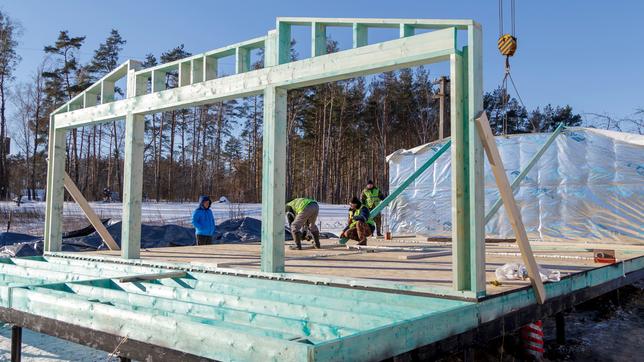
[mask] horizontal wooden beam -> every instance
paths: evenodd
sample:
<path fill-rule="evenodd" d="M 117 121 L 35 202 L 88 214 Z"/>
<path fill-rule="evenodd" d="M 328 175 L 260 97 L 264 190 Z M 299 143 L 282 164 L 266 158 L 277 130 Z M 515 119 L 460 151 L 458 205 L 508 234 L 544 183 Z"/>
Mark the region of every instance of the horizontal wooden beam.
<path fill-rule="evenodd" d="M 467 27 L 476 24 L 473 20 L 467 19 L 427 19 L 383 18 L 328 18 L 306 17 L 278 17 L 277 20 L 278 27 L 280 23 L 295 25 L 311 25 L 311 23 L 318 23 L 333 27 L 351 27 L 356 23 L 362 24 L 368 27 L 373 28 L 383 27 L 388 28 L 397 28 L 402 24 L 411 26 L 422 29 L 441 29 L 453 27 L 460 29 L 467 29 Z"/>
<path fill-rule="evenodd" d="M 55 115 L 55 129 L 71 128 L 125 118 L 126 113 L 145 114 L 169 110 L 260 94 L 268 84 L 291 89 L 380 72 L 448 60 L 450 54 L 455 52 L 456 29 L 451 28 L 348 50 L 229 76 L 195 84 L 189 87 L 181 87 L 121 100 L 93 107 Z"/>
<path fill-rule="evenodd" d="M 175 271 L 173 272 L 165 272 L 153 274 L 147 274 L 135 275 L 124 277 L 119 278 L 119 282 L 137 282 L 155 280 L 163 279 L 168 278 L 184 278 L 188 274 L 184 271 Z"/>

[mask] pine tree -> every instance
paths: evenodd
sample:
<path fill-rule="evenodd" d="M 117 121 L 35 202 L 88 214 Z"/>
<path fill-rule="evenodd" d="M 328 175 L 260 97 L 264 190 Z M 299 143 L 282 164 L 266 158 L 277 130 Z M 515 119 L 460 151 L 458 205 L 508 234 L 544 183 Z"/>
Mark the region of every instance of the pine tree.
<path fill-rule="evenodd" d="M 7 163 L 9 140 L 7 136 L 7 128 L 6 105 L 8 97 L 8 88 L 9 84 L 13 79 L 15 69 L 21 58 L 16 51 L 18 45 L 17 38 L 19 34 L 19 26 L 7 15 L 0 10 L 0 199 L 6 199 L 9 193 L 9 170 Z"/>

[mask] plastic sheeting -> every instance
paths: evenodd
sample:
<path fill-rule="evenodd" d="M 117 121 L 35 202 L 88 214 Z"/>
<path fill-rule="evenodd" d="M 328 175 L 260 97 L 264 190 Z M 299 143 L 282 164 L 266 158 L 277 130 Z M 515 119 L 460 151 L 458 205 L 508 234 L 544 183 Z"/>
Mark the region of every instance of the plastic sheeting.
<path fill-rule="evenodd" d="M 619 243 L 644 243 L 644 136 L 624 133 L 583 128 L 570 128 L 560 134 L 517 188 L 515 194 L 529 238 L 544 241 L 565 239 L 583 241 L 605 241 Z M 388 207 L 387 220 L 391 231 L 398 234 L 416 234 L 430 236 L 450 236 L 452 228 L 451 217 L 451 195 L 450 150 L 444 154 Z M 523 134 L 497 137 L 497 144 L 511 183 L 551 134 Z M 394 189 L 435 153 L 443 143 L 435 142 L 407 150 L 399 150 L 388 157 L 390 172 L 390 190 Z M 514 234 L 502 206 L 486 226 L 486 236 L 493 238 L 513 238 Z M 499 196 L 494 178 L 486 159 L 485 164 L 485 207 L 486 213 Z"/>

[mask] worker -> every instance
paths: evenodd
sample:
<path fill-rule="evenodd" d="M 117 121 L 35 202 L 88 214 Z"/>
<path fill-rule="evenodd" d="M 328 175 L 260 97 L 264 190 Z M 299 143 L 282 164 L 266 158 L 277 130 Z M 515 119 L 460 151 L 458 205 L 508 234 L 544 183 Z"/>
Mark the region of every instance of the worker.
<path fill-rule="evenodd" d="M 192 223 L 195 228 L 195 232 L 197 245 L 207 245 L 212 243 L 212 239 L 215 233 L 216 228 L 213 214 L 210 208 L 211 204 L 211 199 L 205 195 L 199 197 L 199 207 L 192 212 Z"/>
<path fill-rule="evenodd" d="M 301 241 L 305 235 L 304 231 L 307 227 L 313 236 L 314 240 L 314 247 L 317 249 L 321 248 L 319 239 L 320 235 L 316 223 L 319 211 L 319 206 L 316 200 L 309 198 L 296 198 L 286 204 L 285 210 L 292 236 L 298 250 L 302 250 Z"/>
<path fill-rule="evenodd" d="M 375 227 L 375 222 L 370 219 L 370 213 L 368 207 L 362 204 L 361 200 L 355 196 L 350 202 L 349 216 L 347 225 L 344 229 L 340 237 L 358 241 L 358 245 L 367 245 L 367 237 L 373 234 Z"/>
<path fill-rule="evenodd" d="M 368 208 L 370 212 L 379 205 L 381 201 L 385 198 L 384 194 L 381 192 L 379 188 L 375 187 L 373 180 L 369 180 L 365 188 L 362 192 L 362 196 L 361 198 L 362 204 Z M 382 236 L 382 218 L 380 213 L 372 218 L 376 226 L 377 236 Z"/>

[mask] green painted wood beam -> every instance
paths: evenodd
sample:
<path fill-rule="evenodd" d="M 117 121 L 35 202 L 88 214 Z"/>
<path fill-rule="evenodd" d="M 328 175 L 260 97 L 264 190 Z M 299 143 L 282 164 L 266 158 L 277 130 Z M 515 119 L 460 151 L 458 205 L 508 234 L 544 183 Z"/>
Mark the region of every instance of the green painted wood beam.
<path fill-rule="evenodd" d="M 261 270 L 265 272 L 284 272 L 284 232 L 285 218 L 284 207 L 285 203 L 286 149 L 287 90 L 281 88 L 269 87 L 264 92 L 263 162 L 262 179 L 262 212 L 261 247 Z"/>
<path fill-rule="evenodd" d="M 321 23 L 333 27 L 350 27 L 355 23 L 360 23 L 372 28 L 377 28 L 381 27 L 388 28 L 397 28 L 402 24 L 410 25 L 420 29 L 433 29 L 456 28 L 462 30 L 467 30 L 469 26 L 477 23 L 469 19 L 419 19 L 375 18 L 329 18 L 307 17 L 277 17 L 277 24 L 300 25 L 309 25 L 314 22 Z"/>
<path fill-rule="evenodd" d="M 518 187 L 523 180 L 537 163 L 541 157 L 554 141 L 559 134 L 563 131 L 565 127 L 561 122 L 542 146 L 533 156 L 528 163 L 516 178 L 512 181 L 511 186 L 512 191 L 515 192 Z M 495 202 L 490 208 L 485 217 L 485 225 L 489 222 L 503 204 L 502 198 L 498 198 Z"/>
<path fill-rule="evenodd" d="M 432 300 L 426 300 L 423 307 L 405 305 L 404 298 L 400 298 L 397 303 L 391 305 L 385 310 L 379 302 L 366 301 L 361 299 L 339 298 L 335 296 L 336 289 L 327 289 L 327 295 L 310 294 L 295 290 L 288 291 L 280 289 L 268 289 L 260 286 L 268 287 L 267 283 L 258 283 L 254 286 L 240 286 L 235 279 L 229 277 L 213 282 L 204 282 L 199 279 L 187 280 L 160 280 L 158 284 L 170 287 L 178 287 L 187 285 L 196 290 L 227 295 L 260 299 L 265 300 L 312 305 L 321 305 L 328 309 L 380 316 L 391 318 L 402 318 L 426 313 L 432 304 Z M 274 288 L 281 288 L 278 284 Z"/>
<path fill-rule="evenodd" d="M 327 40 L 326 27 L 323 23 L 319 23 L 313 22 L 311 26 L 311 32 L 312 36 L 311 41 L 311 56 L 313 57 L 326 54 L 327 52 Z"/>
<path fill-rule="evenodd" d="M 413 26 L 408 24 L 403 24 L 405 23 L 401 24 L 400 25 L 400 35 L 401 39 L 403 37 L 413 36 L 415 34 L 415 30 Z"/>
<path fill-rule="evenodd" d="M 60 251 L 62 247 L 62 222 L 64 195 L 64 183 L 66 148 L 65 130 L 56 129 L 54 126 L 54 118 L 50 122 L 48 152 L 48 174 L 47 193 L 46 197 L 47 201 L 45 225 L 44 246 L 44 251 Z"/>
<path fill-rule="evenodd" d="M 203 74 L 204 72 L 204 78 L 200 80 L 195 78 L 192 83 L 196 83 L 200 81 L 205 81 L 217 78 L 218 74 L 218 59 L 213 56 L 204 57 L 203 65 L 204 69 Z M 194 65 L 194 60 L 193 63 Z"/>
<path fill-rule="evenodd" d="M 121 243 L 121 254 L 123 258 L 130 259 L 135 259 L 140 258 L 141 226 L 142 189 L 143 179 L 143 164 L 144 142 L 144 132 L 145 124 L 143 115 L 138 115 L 128 114 L 125 121 L 124 185 L 123 190 L 123 209 Z"/>
<path fill-rule="evenodd" d="M 377 206 L 371 211 L 371 217 L 374 217 L 381 213 L 384 208 L 386 207 L 396 198 L 411 184 L 421 175 L 443 154 L 450 148 L 451 144 L 451 140 L 449 140 L 439 148 L 431 157 L 409 176 L 392 192 Z"/>
<path fill-rule="evenodd" d="M 293 89 L 370 74 L 448 60 L 451 53 L 455 52 L 455 42 L 456 30 L 452 28 L 417 35 L 316 57 L 219 78 L 194 84 L 189 87 L 181 87 L 135 97 L 70 112 L 55 115 L 55 128 L 72 128 L 124 118 L 128 113 L 139 114 L 147 114 L 248 96 L 261 94 L 267 86 Z"/>
<path fill-rule="evenodd" d="M 136 284 L 126 283 L 118 283 L 118 287 L 122 290 L 132 294 L 140 294 L 155 297 L 170 297 L 174 300 L 209 305 L 224 306 L 228 308 L 250 312 L 257 312 L 285 318 L 309 320 L 318 323 L 329 324 L 344 328 L 353 329 L 373 328 L 391 323 L 397 318 L 387 317 L 359 312 L 328 309 L 326 306 L 317 304 L 309 305 L 279 301 L 222 294 L 190 289 L 182 287 L 169 287 L 164 285 L 152 283 L 140 283 Z M 75 288 L 74 284 L 70 284 L 70 288 Z"/>
<path fill-rule="evenodd" d="M 237 74 L 249 71 L 251 67 L 251 50 L 247 48 L 242 47 L 238 47 L 235 52 L 236 64 L 236 72 Z"/>
<path fill-rule="evenodd" d="M 466 92 L 464 103 L 466 112 L 468 145 L 467 154 L 467 188 L 468 218 L 469 268 L 469 290 L 479 297 L 485 296 L 485 236 L 484 207 L 485 203 L 484 196 L 484 165 L 483 148 L 476 124 L 476 118 L 483 110 L 483 48 L 482 29 L 480 24 L 474 22 L 467 27 L 467 42 L 468 46 L 464 48 L 464 52 L 466 60 L 466 70 L 464 70 L 466 83 L 463 87 Z"/>
<path fill-rule="evenodd" d="M 248 311 L 231 308 L 225 305 L 212 305 L 182 301 L 171 298 L 155 297 L 138 293 L 128 293 L 124 291 L 97 287 L 76 283 L 69 284 L 69 288 L 78 295 L 91 299 L 96 299 L 145 308 L 153 308 L 162 313 L 172 313 L 188 315 L 220 321 L 225 321 L 249 328 L 258 328 L 283 332 L 299 336 L 306 336 L 318 341 L 340 338 L 357 332 L 358 330 L 297 318 L 280 317 L 258 311 Z"/>
<path fill-rule="evenodd" d="M 291 62 L 291 25 L 286 23 L 280 23 L 278 20 L 277 29 L 277 56 L 278 64 L 285 64 Z"/>
<path fill-rule="evenodd" d="M 276 283 L 275 288 L 286 288 L 289 282 L 300 282 L 303 287 L 307 285 L 336 286 L 346 292 L 352 291 L 353 288 L 357 294 L 367 290 L 381 290 L 390 292 L 413 293 L 418 294 L 425 304 L 426 297 L 452 297 L 473 300 L 477 295 L 468 291 L 460 291 L 449 288 L 434 286 L 423 286 L 380 280 L 293 273 L 275 273 L 256 271 L 247 269 L 225 268 L 203 264 L 198 266 L 190 263 L 166 262 L 146 259 L 130 260 L 124 260 L 117 257 L 101 256 L 88 254 L 85 256 L 78 253 L 64 252 L 46 253 L 53 259 L 67 259 L 81 261 L 91 261 L 117 263 L 132 265 L 141 265 L 203 272 L 207 275 L 220 275 L 224 277 L 233 276 L 243 276 L 253 283 L 269 280 Z M 340 292 L 335 291 L 335 295 Z"/>
<path fill-rule="evenodd" d="M 368 28 L 364 24 L 358 23 L 354 23 L 352 27 L 353 41 L 353 48 L 356 48 L 368 45 Z"/>
<path fill-rule="evenodd" d="M 467 199 L 468 195 L 466 190 L 468 182 L 467 175 L 467 159 L 468 149 L 467 136 L 468 128 L 465 120 L 463 99 L 464 95 L 463 82 L 463 57 L 459 54 L 452 54 L 450 64 L 450 90 L 451 140 L 454 147 L 451 153 L 452 219 L 452 253 L 453 287 L 457 290 L 470 290 L 469 256 L 470 250 L 468 240 L 469 222 L 468 218 Z"/>
<path fill-rule="evenodd" d="M 54 289 L 50 287 L 34 287 L 28 289 L 48 295 L 54 298 L 59 298 L 67 300 L 74 300 L 80 302 L 98 303 L 110 305 L 119 309 L 123 309 L 144 315 L 148 315 L 153 318 L 157 316 L 169 317 L 178 322 L 187 322 L 198 323 L 226 330 L 234 330 L 256 336 L 261 337 L 271 337 L 286 340 L 291 340 L 305 335 L 300 333 L 296 334 L 279 330 L 272 328 L 267 328 L 256 325 L 250 327 L 247 325 L 201 316 L 197 316 L 192 313 L 178 313 L 158 308 L 155 304 L 148 306 L 143 306 L 133 303 L 127 299 L 118 300 L 115 298 L 106 297 L 100 294 L 82 295 Z"/>
<path fill-rule="evenodd" d="M 147 314 L 119 308 L 101 303 L 54 298 L 48 294 L 26 289 L 12 288 L 12 309 L 86 327 L 177 350 L 217 360 L 238 360 L 242 361 L 261 360 L 305 360 L 312 346 L 307 344 L 283 340 L 276 338 L 254 335 L 246 331 L 211 326 L 200 323 L 185 321 L 180 322 L 171 317 Z"/>

